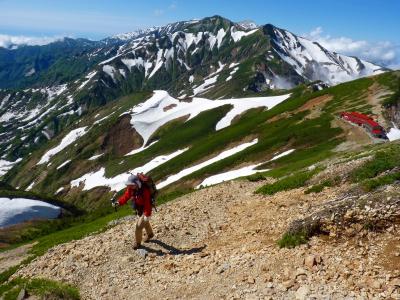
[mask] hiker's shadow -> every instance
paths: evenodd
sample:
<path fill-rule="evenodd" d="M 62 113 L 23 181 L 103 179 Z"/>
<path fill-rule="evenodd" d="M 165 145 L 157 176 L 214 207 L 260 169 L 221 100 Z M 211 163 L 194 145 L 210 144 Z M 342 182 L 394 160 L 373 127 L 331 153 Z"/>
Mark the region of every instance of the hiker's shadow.
<path fill-rule="evenodd" d="M 159 256 L 168 255 L 166 254 L 173 255 L 188 255 L 198 253 L 202 251 L 206 246 L 192 248 L 190 249 L 186 249 L 182 250 L 174 247 L 163 242 L 159 240 L 153 239 L 155 240 L 150 240 L 149 243 L 152 243 L 157 245 L 161 247 L 167 251 L 168 252 L 165 252 L 161 250 L 157 250 L 144 245 L 141 246 L 142 249 L 144 249 L 150 253 L 154 253 L 158 255 Z"/>

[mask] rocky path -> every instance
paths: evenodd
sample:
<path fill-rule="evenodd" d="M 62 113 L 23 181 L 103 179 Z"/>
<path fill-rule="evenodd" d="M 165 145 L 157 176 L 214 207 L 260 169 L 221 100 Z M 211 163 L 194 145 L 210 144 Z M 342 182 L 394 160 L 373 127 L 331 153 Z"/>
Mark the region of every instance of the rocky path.
<path fill-rule="evenodd" d="M 311 213 L 326 201 L 332 200 L 348 187 L 329 189 L 319 194 L 305 195 L 303 189 L 282 192 L 270 197 L 252 194 L 254 190 L 265 182 L 254 183 L 233 181 L 192 193 L 160 207 L 159 212 L 154 214 L 152 221 L 156 237 L 140 251 L 132 250 L 134 219 L 128 219 L 103 233 L 80 240 L 57 246 L 19 271 L 17 275 L 46 277 L 77 285 L 84 299 L 285 299 L 400 299 L 400 228 L 394 225 L 383 233 L 365 232 L 352 239 L 325 237 L 314 237 L 308 244 L 292 249 L 281 249 L 275 244 L 291 221 Z"/>
<path fill-rule="evenodd" d="M 18 265 L 24 260 L 29 257 L 28 251 L 31 249 L 34 244 L 35 243 L 30 243 L 32 244 L 28 244 L 20 246 L 20 247 L 9 250 L 2 252 L 0 252 L 0 273 L 5 271 L 10 268 Z"/>

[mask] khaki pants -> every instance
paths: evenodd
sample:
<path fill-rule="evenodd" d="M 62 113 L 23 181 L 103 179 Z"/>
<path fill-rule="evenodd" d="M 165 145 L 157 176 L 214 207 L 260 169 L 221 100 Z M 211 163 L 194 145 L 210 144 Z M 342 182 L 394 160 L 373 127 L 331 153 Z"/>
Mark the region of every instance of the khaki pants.
<path fill-rule="evenodd" d="M 150 224 L 149 220 L 145 221 L 144 219 L 144 215 L 140 216 L 136 223 L 135 234 L 136 241 L 137 245 L 140 245 L 142 241 L 143 229 L 143 228 L 146 230 L 147 236 L 151 236 L 153 235 L 153 231 Z"/>

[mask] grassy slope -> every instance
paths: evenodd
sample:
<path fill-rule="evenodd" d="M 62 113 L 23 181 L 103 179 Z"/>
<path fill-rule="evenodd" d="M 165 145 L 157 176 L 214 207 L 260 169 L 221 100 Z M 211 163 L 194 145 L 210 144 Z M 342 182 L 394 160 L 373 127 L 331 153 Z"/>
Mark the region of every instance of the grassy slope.
<path fill-rule="evenodd" d="M 46 149 L 32 154 L 30 161 L 10 175 L 11 183 L 26 186 L 36 177 L 45 177 L 34 189 L 51 194 L 61 186 L 67 185 L 71 180 L 98 168 L 102 165 L 106 166 L 106 176 L 113 176 L 142 165 L 156 156 L 169 153 L 190 146 L 190 149 L 181 155 L 165 163 L 151 172 L 156 180 L 160 180 L 187 167 L 223 150 L 229 145 L 237 144 L 251 137 L 259 137 L 259 143 L 239 153 L 200 170 L 184 178 L 181 183 L 165 189 L 171 191 L 188 188 L 186 182 L 199 181 L 203 178 L 232 168 L 242 163 L 267 161 L 273 154 L 283 148 L 292 148 L 297 150 L 290 155 L 259 167 L 273 169 L 268 175 L 278 177 L 312 164 L 330 156 L 333 148 L 343 140 L 341 128 L 331 128 L 331 123 L 340 111 L 363 107 L 367 109 L 368 104 L 364 94 L 373 81 L 389 83 L 394 80 L 392 75 L 384 74 L 375 79 L 365 78 L 343 84 L 318 92 L 312 92 L 303 86 L 296 88 L 289 99 L 268 111 L 252 110 L 244 114 L 237 123 L 215 133 L 215 124 L 231 108 L 227 106 L 204 112 L 188 122 L 180 121 L 169 123 L 157 133 L 159 141 L 145 151 L 129 157 L 120 157 L 112 154 L 106 155 L 95 161 L 87 161 L 89 157 L 96 153 L 100 145 L 99 139 L 118 119 L 119 115 L 151 94 L 143 93 L 125 97 L 97 111 L 99 115 L 97 119 L 117 111 L 100 125 L 95 126 L 81 139 L 53 158 L 51 167 L 32 165 L 32 161 L 38 160 Z M 295 111 L 312 99 L 324 95 L 332 95 L 333 99 L 322 108 L 322 113 L 316 119 L 307 119 L 308 111 Z M 79 194 L 70 194 L 66 199 L 84 207 L 88 208 L 94 196 Z M 103 191 L 96 190 L 95 197 L 104 204 L 108 194 Z M 59 170 L 55 168 L 71 157 L 75 158 L 69 165 Z M 94 118 L 93 114 L 80 123 L 79 126 L 90 125 Z M 267 122 L 282 113 L 287 113 L 290 117 Z M 56 139 L 51 145 L 56 145 L 60 139 Z"/>

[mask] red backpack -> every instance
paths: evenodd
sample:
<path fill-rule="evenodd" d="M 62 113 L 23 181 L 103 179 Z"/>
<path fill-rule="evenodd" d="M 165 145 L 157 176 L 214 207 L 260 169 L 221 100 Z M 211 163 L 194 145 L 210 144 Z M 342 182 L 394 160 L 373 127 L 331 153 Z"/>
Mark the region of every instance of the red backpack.
<path fill-rule="evenodd" d="M 156 198 L 158 194 L 158 191 L 156 186 L 152 178 L 142 173 L 138 173 L 137 176 L 143 185 L 144 185 L 149 189 L 151 196 L 151 201 L 152 205 L 156 210 Z"/>

